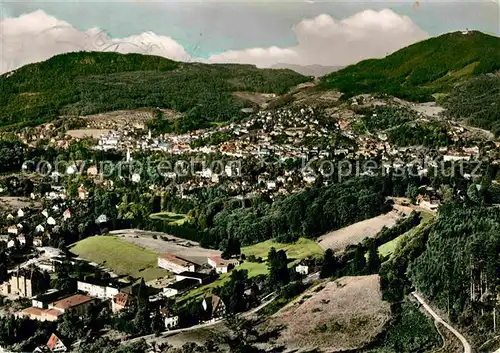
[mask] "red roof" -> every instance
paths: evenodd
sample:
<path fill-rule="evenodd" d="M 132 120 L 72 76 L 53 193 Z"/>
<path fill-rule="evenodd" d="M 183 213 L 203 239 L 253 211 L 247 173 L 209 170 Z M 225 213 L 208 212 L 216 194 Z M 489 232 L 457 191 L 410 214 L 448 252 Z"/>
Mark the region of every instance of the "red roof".
<path fill-rule="evenodd" d="M 61 309 L 69 309 L 76 306 L 86 303 L 93 300 L 93 298 L 81 294 L 78 294 L 65 298 L 51 304 L 56 308 Z"/>
<path fill-rule="evenodd" d="M 44 310 L 37 307 L 30 307 L 23 310 L 22 311 L 23 314 L 34 316 L 41 316 L 41 315 Z"/>
<path fill-rule="evenodd" d="M 120 292 L 114 296 L 113 301 L 117 304 L 122 306 L 126 306 L 129 300 L 129 295 L 128 293 Z"/>
<path fill-rule="evenodd" d="M 49 310 L 44 310 L 43 313 L 46 316 L 53 316 L 57 317 L 63 314 L 61 311 L 54 309 L 47 309 Z"/>
<path fill-rule="evenodd" d="M 168 253 L 166 254 L 160 255 L 161 258 L 168 260 L 168 261 L 178 265 L 186 267 L 186 266 L 190 266 L 193 264 L 189 262 L 181 258 L 180 258 L 173 254 Z"/>
<path fill-rule="evenodd" d="M 62 343 L 58 337 L 54 334 L 53 333 L 50 337 L 48 343 L 47 341 L 47 346 L 52 352 L 56 347 L 56 346 L 60 341 L 62 345 Z"/>

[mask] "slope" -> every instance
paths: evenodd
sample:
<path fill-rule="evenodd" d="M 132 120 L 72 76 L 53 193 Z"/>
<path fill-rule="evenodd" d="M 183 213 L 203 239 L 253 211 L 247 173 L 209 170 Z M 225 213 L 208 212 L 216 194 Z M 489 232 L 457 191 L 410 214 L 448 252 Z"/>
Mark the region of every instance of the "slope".
<path fill-rule="evenodd" d="M 500 69 L 500 38 L 475 31 L 465 33 L 459 32 L 449 33 L 413 44 L 394 53 L 382 59 L 373 59 L 365 60 L 328 75 L 322 79 L 321 84 L 324 89 L 337 88 L 349 95 L 376 92 L 384 93 L 415 101 L 426 101 L 433 100 L 432 94 L 449 92 L 455 84 L 478 74 L 490 72 Z"/>
<path fill-rule="evenodd" d="M 160 57 L 136 54 L 122 54 L 107 52 L 79 52 L 59 55 L 44 62 L 28 65 L 0 77 L 0 127 L 34 125 L 50 120 L 60 115 L 84 115 L 123 109 L 131 109 L 140 107 L 169 108 L 184 113 L 183 121 L 176 126 L 176 130 L 186 130 L 207 126 L 214 121 L 227 121 L 238 117 L 241 113 L 240 108 L 251 105 L 230 95 L 234 91 L 250 91 L 281 94 L 287 92 L 291 87 L 311 79 L 290 70 L 259 69 L 251 65 L 236 65 L 189 63 L 180 63 Z M 163 128 L 168 129 L 168 125 L 163 124 Z"/>

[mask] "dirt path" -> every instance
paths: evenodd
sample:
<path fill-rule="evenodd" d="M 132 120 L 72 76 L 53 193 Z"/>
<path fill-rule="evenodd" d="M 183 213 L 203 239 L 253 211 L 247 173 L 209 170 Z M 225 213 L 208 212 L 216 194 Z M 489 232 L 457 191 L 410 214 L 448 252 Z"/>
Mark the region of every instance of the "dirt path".
<path fill-rule="evenodd" d="M 418 293 L 414 292 L 412 294 L 420 303 L 424 308 L 435 320 L 443 325 L 450 331 L 460 340 L 462 344 L 464 349 L 464 353 L 472 353 L 472 349 L 471 346 L 463 335 L 461 334 L 450 325 L 443 320 L 424 300 Z"/>

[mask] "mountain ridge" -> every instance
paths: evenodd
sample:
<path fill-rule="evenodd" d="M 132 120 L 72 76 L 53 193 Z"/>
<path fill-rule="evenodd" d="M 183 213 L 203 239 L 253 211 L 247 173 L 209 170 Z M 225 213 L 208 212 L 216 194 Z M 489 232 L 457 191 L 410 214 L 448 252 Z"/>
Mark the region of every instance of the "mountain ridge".
<path fill-rule="evenodd" d="M 349 95 L 368 93 L 383 93 L 414 101 L 427 101 L 434 100 L 437 95 L 449 92 L 458 83 L 477 75 L 495 71 L 500 69 L 500 38 L 477 31 L 464 31 L 448 33 L 421 41 L 401 49 L 381 59 L 367 59 L 338 71 L 325 76 L 321 80 L 321 86 L 325 89 L 338 89 Z"/>

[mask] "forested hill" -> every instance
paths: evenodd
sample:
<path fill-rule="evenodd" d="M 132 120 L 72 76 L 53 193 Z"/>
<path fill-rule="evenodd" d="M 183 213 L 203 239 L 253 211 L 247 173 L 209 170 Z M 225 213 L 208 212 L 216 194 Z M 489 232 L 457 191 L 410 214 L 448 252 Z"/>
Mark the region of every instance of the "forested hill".
<path fill-rule="evenodd" d="M 44 62 L 27 65 L 17 70 L 0 76 L 0 127 L 34 125 L 48 121 L 60 115 L 83 115 L 122 109 L 131 109 L 140 107 L 169 108 L 185 113 L 180 129 L 198 128 L 205 126 L 214 121 L 228 121 L 241 114 L 240 109 L 250 103 L 237 100 L 230 93 L 234 91 L 248 91 L 279 94 L 287 92 L 291 87 L 310 79 L 290 70 L 259 69 L 251 65 L 184 63 L 177 62 L 161 57 L 137 54 L 123 54 L 107 52 L 79 52 L 59 55 Z"/>
<path fill-rule="evenodd" d="M 455 84 L 468 78 L 484 73 L 493 72 L 500 69 L 500 38 L 477 31 L 471 31 L 465 34 L 461 32 L 450 33 L 419 42 L 404 48 L 382 59 L 373 59 L 365 60 L 328 75 L 322 79 L 322 87 L 327 88 L 337 88 L 350 95 L 365 93 L 380 92 L 415 101 L 433 101 L 433 94 L 449 92 Z"/>

